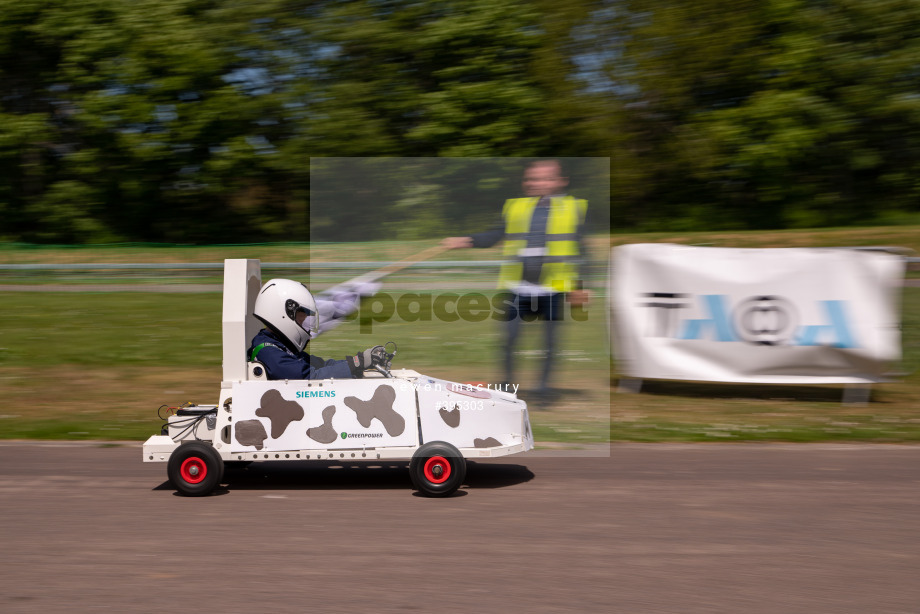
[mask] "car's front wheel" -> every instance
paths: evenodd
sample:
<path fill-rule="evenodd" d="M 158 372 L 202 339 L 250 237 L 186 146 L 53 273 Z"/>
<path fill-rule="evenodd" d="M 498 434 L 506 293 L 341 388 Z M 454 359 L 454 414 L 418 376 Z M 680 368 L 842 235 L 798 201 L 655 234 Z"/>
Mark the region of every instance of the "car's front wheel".
<path fill-rule="evenodd" d="M 430 442 L 422 445 L 414 454 L 410 462 L 410 476 L 416 489 L 425 496 L 434 497 L 446 497 L 455 492 L 462 484 L 465 478 L 466 468 L 465 460 L 457 448 L 447 442 Z"/>

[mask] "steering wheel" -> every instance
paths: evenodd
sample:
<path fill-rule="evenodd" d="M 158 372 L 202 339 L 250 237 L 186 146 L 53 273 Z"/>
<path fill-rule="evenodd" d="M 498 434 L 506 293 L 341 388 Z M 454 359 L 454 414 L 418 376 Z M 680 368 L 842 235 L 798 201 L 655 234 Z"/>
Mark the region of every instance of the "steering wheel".
<path fill-rule="evenodd" d="M 392 341 L 388 341 L 385 345 L 377 348 L 372 353 L 374 360 L 374 368 L 386 377 L 389 378 L 393 377 L 390 372 L 391 364 L 394 357 L 397 351 L 397 345 Z M 392 351 L 389 350 L 390 345 L 392 345 Z"/>

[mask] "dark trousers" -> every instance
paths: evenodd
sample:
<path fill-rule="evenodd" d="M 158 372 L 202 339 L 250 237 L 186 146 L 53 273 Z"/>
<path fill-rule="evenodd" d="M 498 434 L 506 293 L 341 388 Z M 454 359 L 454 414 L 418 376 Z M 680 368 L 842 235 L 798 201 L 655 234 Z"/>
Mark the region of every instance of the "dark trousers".
<path fill-rule="evenodd" d="M 514 350 L 523 322 L 542 320 L 544 329 L 543 356 L 539 387 L 543 389 L 549 388 L 549 380 L 556 351 L 558 329 L 563 318 L 564 300 L 564 293 L 536 296 L 509 293 L 504 299 L 506 336 L 503 352 L 503 360 L 506 383 L 515 383 L 514 378 Z"/>

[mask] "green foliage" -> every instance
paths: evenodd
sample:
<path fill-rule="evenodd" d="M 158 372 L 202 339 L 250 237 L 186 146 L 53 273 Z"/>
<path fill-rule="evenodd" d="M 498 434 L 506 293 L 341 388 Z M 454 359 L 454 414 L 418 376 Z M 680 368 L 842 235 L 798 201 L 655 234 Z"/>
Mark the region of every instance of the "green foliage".
<path fill-rule="evenodd" d="M 13 94 L 5 98 L 0 154 L 8 174 L 0 201 L 6 213 L 3 236 L 42 242 L 105 241 L 119 238 L 209 241 L 219 238 L 237 240 L 257 232 L 268 238 L 306 233 L 305 217 L 294 212 L 305 207 L 289 187 L 290 183 L 274 161 L 280 154 L 272 142 L 284 137 L 282 98 L 271 90 L 277 75 L 259 67 L 259 54 L 270 44 L 248 36 L 256 11 L 238 3 L 160 0 L 127 3 L 97 0 L 83 3 L 0 3 L 0 31 L 7 34 L 0 60 L 0 85 Z M 301 222 L 299 228 L 278 229 L 278 218 Z M 267 81 L 266 91 L 256 96 L 251 89 L 257 81 Z M 275 62 L 272 70 L 283 70 L 283 62 Z"/>
<path fill-rule="evenodd" d="M 702 206 L 720 227 L 776 228 L 864 223 L 885 212 L 918 210 L 918 184 L 912 179 L 920 169 L 920 101 L 915 88 L 920 51 L 920 4 L 900 1 L 827 3 L 801 0 L 734 2 L 707 0 L 690 4 L 665 0 L 627 4 L 638 18 L 623 26 L 628 34 L 623 53 L 632 61 L 611 68 L 612 78 L 629 84 L 632 107 L 627 164 L 635 167 L 632 204 L 622 212 L 627 219 L 644 227 L 664 228 L 685 217 L 684 210 Z M 638 206 L 653 201 L 654 209 Z"/>
<path fill-rule="evenodd" d="M 319 157 L 440 157 L 609 156 L 615 227 L 658 230 L 803 227 L 874 222 L 920 211 L 920 98 L 916 91 L 920 53 L 920 4 L 907 0 L 698 0 L 569 0 L 565 2 L 510 0 L 342 0 L 320 3 L 226 0 L 84 0 L 0 0 L 0 239 L 42 242 L 98 242 L 116 240 L 207 242 L 308 239 L 311 162 Z M 450 182 L 412 184 L 386 201 L 400 218 L 418 202 L 456 197 Z M 463 217 L 442 206 L 392 230 L 394 238 L 424 236 Z M 384 210 L 360 210 L 382 229 Z"/>

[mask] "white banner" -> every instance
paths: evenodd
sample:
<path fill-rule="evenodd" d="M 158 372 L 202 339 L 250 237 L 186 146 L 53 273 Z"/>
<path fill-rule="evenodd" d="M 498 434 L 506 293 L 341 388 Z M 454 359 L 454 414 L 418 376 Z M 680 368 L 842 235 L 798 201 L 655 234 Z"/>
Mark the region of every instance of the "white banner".
<path fill-rule="evenodd" d="M 884 381 L 892 362 L 900 360 L 900 295 L 905 266 L 903 258 L 889 253 L 843 249 L 742 249 L 695 247 L 666 244 L 633 244 L 612 249 L 611 290 L 616 335 L 615 346 L 621 373 L 626 377 L 728 382 L 817 384 L 832 383 L 871 383 Z"/>

